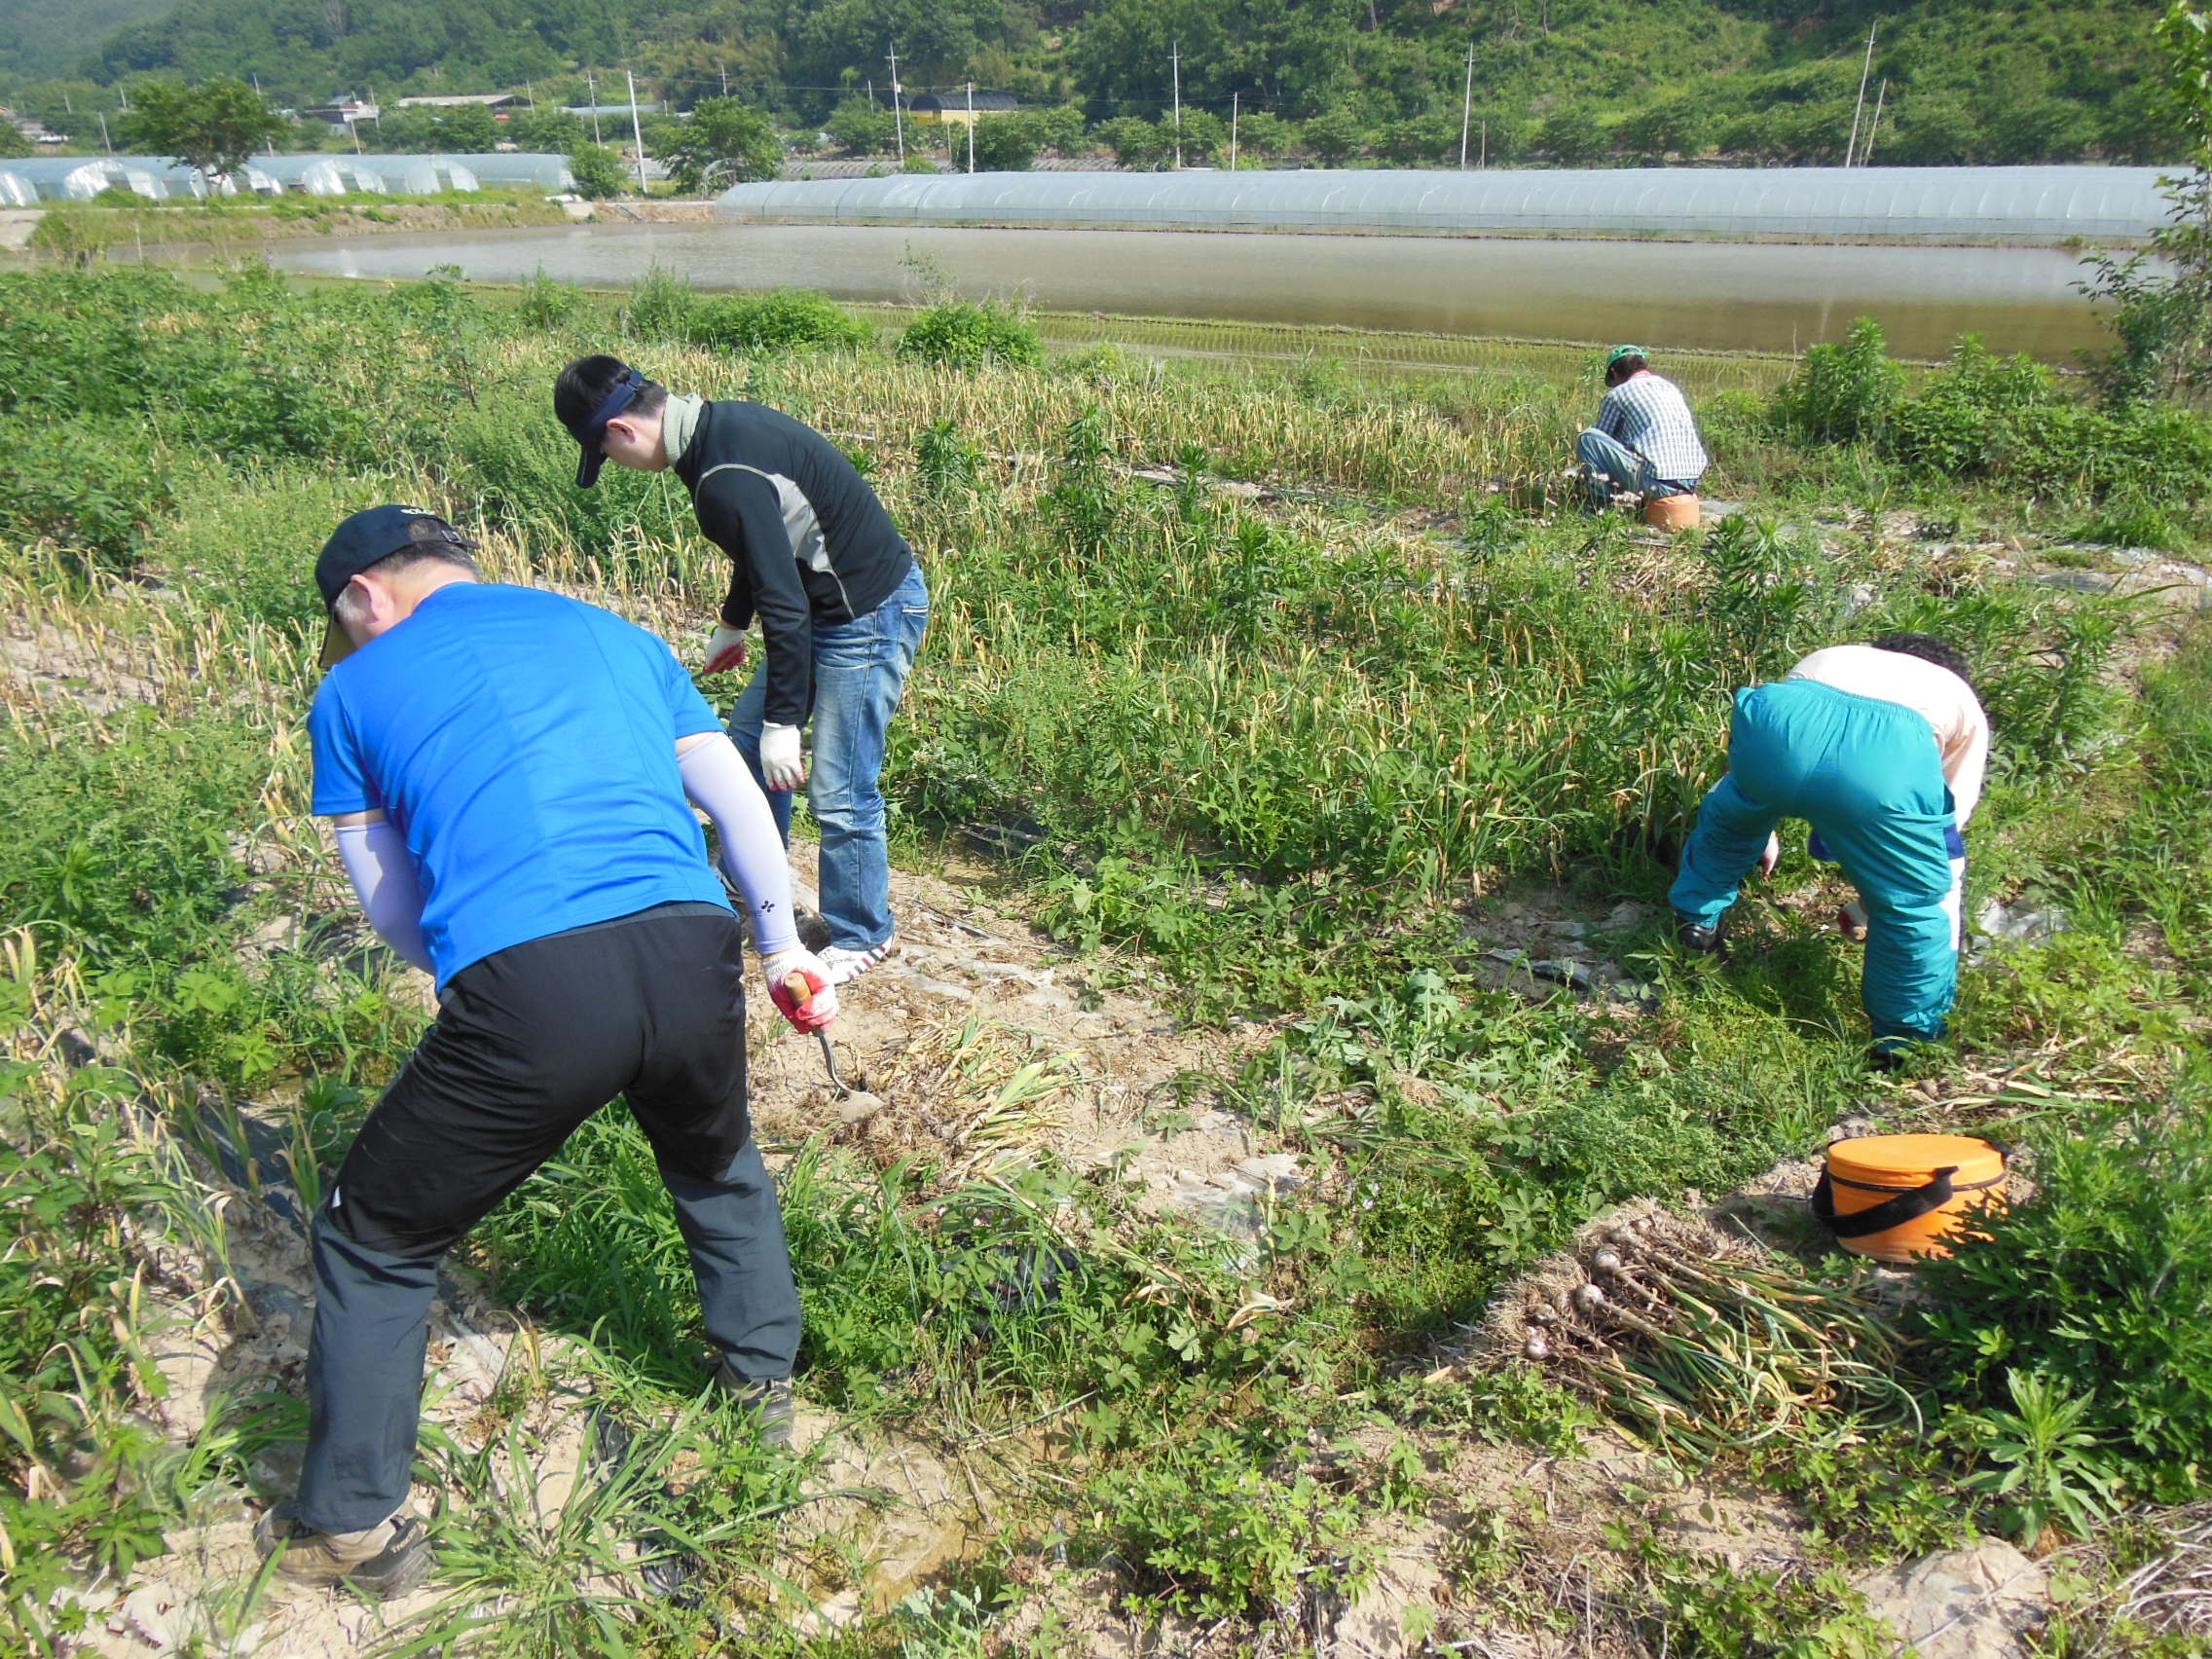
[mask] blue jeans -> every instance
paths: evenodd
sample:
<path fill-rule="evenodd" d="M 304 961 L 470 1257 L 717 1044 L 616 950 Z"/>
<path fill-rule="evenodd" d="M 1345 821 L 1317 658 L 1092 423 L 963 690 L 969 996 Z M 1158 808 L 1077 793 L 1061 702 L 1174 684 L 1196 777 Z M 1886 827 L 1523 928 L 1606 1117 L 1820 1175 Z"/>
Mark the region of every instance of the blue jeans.
<path fill-rule="evenodd" d="M 813 626 L 812 751 L 807 793 L 820 836 L 819 900 L 832 945 L 856 951 L 888 943 L 895 931 L 890 903 L 884 802 L 879 786 L 889 728 L 928 623 L 928 591 L 917 562 L 899 588 L 876 610 L 846 623 Z M 765 659 L 727 716 L 727 732 L 762 785 L 775 821 L 788 846 L 793 807 L 791 793 L 767 791 L 758 758 L 767 689 Z"/>
<path fill-rule="evenodd" d="M 1677 482 L 1657 479 L 1645 458 L 1596 428 L 1582 430 L 1577 441 L 1577 454 L 1582 463 L 1583 481 L 1592 507 L 1599 510 L 1609 508 L 1615 489 L 1646 498 L 1683 493 L 1685 487 Z"/>

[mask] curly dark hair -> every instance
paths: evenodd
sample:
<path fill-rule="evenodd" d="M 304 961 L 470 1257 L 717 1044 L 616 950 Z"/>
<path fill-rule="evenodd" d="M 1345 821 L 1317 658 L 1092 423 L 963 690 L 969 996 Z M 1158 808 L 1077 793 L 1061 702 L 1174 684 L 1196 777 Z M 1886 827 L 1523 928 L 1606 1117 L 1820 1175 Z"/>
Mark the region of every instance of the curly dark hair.
<path fill-rule="evenodd" d="M 1953 673 L 1978 694 L 1972 666 L 1963 652 L 1950 643 L 1936 636 L 1914 632 L 1893 632 L 1871 641 L 1873 648 L 1918 657 Z"/>

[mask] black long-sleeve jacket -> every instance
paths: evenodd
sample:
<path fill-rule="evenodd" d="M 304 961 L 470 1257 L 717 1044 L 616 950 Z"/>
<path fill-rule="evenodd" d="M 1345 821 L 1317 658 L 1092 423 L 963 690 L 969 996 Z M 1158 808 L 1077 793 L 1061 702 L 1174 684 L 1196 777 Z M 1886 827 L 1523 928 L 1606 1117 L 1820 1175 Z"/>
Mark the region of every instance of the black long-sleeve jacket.
<path fill-rule="evenodd" d="M 812 711 L 812 627 L 850 621 L 878 608 L 904 580 L 914 557 L 872 489 L 837 446 L 802 423 L 767 406 L 735 400 L 705 402 L 692 435 L 673 469 L 690 491 L 701 533 L 730 555 L 733 576 L 719 615 L 731 628 L 744 628 L 757 612 L 765 645 L 767 682 L 766 722 L 802 725 Z"/>

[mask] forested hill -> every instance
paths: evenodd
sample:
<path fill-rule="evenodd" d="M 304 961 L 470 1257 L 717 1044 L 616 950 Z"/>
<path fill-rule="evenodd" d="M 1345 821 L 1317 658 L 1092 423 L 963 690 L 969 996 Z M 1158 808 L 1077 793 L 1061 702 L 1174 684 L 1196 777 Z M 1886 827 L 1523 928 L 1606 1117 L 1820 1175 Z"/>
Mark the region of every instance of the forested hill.
<path fill-rule="evenodd" d="M 2171 153 L 2142 81 L 2160 0 L 2045 0 L 2013 5 L 1969 0 L 660 0 L 611 8 L 601 0 L 186 0 L 163 16 L 124 27 L 93 54 L 100 81 L 148 72 L 253 74 L 281 102 L 309 102 L 343 92 L 460 92 L 522 87 L 571 96 L 575 70 L 625 65 L 680 107 L 727 86 L 793 118 L 819 120 L 844 92 L 887 86 L 886 53 L 896 41 L 907 89 L 974 80 L 1038 101 L 1084 100 L 1091 117 L 1157 114 L 1170 99 L 1171 55 L 1178 52 L 1185 106 L 1227 112 L 1230 100 L 1294 120 L 1356 120 L 1363 129 L 1447 125 L 1456 140 L 1470 43 L 1476 111 L 1497 159 L 1531 153 L 1567 163 L 1620 152 L 1694 155 L 1710 147 L 1763 160 L 1838 160 L 1857 95 L 1866 29 L 1879 20 L 1873 94 L 1884 99 L 1882 161 L 2165 160 Z"/>
<path fill-rule="evenodd" d="M 52 76 L 76 71 L 119 27 L 164 14 L 175 0 L 0 0 L 0 73 L 13 72 L 30 76 Z"/>

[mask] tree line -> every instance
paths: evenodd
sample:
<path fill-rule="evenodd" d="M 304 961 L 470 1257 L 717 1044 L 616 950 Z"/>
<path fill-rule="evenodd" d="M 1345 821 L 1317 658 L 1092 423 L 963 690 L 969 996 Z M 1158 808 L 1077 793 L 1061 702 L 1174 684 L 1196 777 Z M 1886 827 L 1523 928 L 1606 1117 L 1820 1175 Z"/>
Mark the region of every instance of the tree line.
<path fill-rule="evenodd" d="M 501 123 L 485 110 L 392 111 L 367 135 L 382 148 L 475 150 L 506 137 L 527 148 L 569 151 L 585 141 L 558 107 L 623 96 L 621 75 L 581 65 L 631 62 L 647 96 L 682 110 L 731 95 L 786 128 L 799 147 L 878 155 L 890 147 L 890 50 L 896 44 L 905 92 L 976 83 L 1014 92 L 1033 113 L 988 142 L 1013 155 L 1106 148 L 1130 166 L 1223 158 L 1233 110 L 1240 158 L 1295 154 L 1324 163 L 1456 164 L 1464 120 L 1472 160 L 1564 166 L 1716 160 L 1749 165 L 1839 163 L 1861 115 L 1872 118 L 1866 159 L 1899 165 L 2174 161 L 2187 146 L 2149 71 L 2157 0 L 1963 7 L 1934 0 L 1462 0 L 1442 10 L 1419 0 L 645 0 L 630 15 L 566 1 L 189 0 L 110 38 L 77 81 L 0 82 L 0 98 L 86 144 L 135 79 L 253 78 L 276 102 L 306 105 L 342 93 L 516 90 L 531 103 Z M 1859 98 L 1867 27 L 1878 30 L 1863 112 Z"/>

